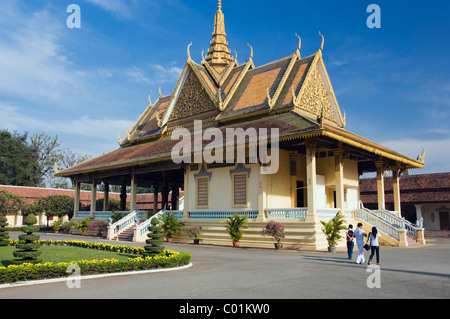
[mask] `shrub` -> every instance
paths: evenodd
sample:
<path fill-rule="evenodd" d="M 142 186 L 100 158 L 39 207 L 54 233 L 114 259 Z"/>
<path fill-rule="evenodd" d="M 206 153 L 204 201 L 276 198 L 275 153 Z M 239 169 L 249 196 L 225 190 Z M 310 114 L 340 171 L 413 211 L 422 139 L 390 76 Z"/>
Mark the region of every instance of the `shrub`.
<path fill-rule="evenodd" d="M 262 234 L 265 236 L 269 236 L 273 237 L 279 244 L 281 241 L 281 239 L 285 238 L 284 227 L 282 224 L 274 222 L 275 221 L 269 221 L 266 225 L 264 229 L 262 230 Z"/>
<path fill-rule="evenodd" d="M 175 218 L 173 213 L 168 213 L 170 214 L 163 214 L 161 215 L 162 227 L 163 233 L 165 234 L 166 238 L 174 238 L 172 237 L 178 234 L 182 231 L 183 223 L 179 220 Z"/>
<path fill-rule="evenodd" d="M 13 260 L 13 264 L 19 264 L 28 263 L 32 264 L 41 263 L 43 260 L 36 258 L 42 254 L 39 250 L 40 244 L 35 242 L 41 237 L 38 235 L 32 235 L 33 232 L 39 230 L 39 228 L 33 226 L 37 221 L 36 217 L 31 214 L 26 217 L 25 222 L 26 226 L 22 227 L 22 231 L 27 235 L 19 235 L 19 240 L 25 242 L 16 244 L 16 248 L 19 249 L 13 253 L 14 257 L 22 258 L 21 259 Z"/>
<path fill-rule="evenodd" d="M 0 216 L 0 247 L 3 246 L 7 246 L 9 243 L 9 233 L 7 227 L 6 229 L 7 225 L 8 227 L 7 218 L 2 216 L 1 218 Z"/>
<path fill-rule="evenodd" d="M 153 257 L 158 255 L 162 253 L 164 249 L 163 245 L 164 241 L 162 238 L 164 235 L 162 226 L 157 225 L 161 222 L 156 217 L 151 220 L 152 226 L 148 227 L 149 232 L 147 235 L 148 239 L 146 241 L 147 245 L 144 247 L 145 251 L 143 254 L 144 257 Z"/>
<path fill-rule="evenodd" d="M 67 271 L 69 265 L 76 264 L 79 266 L 82 275 L 89 275 L 118 272 L 138 271 L 165 268 L 172 268 L 190 264 L 191 254 L 171 251 L 163 251 L 163 254 L 153 257 L 144 257 L 131 258 L 126 261 L 119 261 L 115 259 L 92 260 L 90 261 L 84 260 L 76 262 L 55 264 L 51 263 L 35 264 L 26 263 L 21 265 L 11 265 L 7 267 L 0 267 L 0 284 L 11 283 L 20 281 L 38 280 L 56 278 L 64 278 L 73 274 Z"/>
<path fill-rule="evenodd" d="M 246 215 L 241 217 L 238 213 L 235 213 L 234 215 L 230 217 L 226 220 L 227 224 L 226 229 L 231 237 L 233 242 L 239 242 L 242 238 L 244 234 L 242 230 L 248 228 L 247 223 L 248 216 Z"/>

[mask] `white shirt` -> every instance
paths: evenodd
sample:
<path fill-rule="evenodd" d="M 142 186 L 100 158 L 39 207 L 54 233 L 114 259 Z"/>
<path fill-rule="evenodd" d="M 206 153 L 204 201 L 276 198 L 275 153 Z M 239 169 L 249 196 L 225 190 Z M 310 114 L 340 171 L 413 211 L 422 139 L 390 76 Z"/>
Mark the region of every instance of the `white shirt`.
<path fill-rule="evenodd" d="M 371 242 L 371 246 L 379 246 L 378 239 L 378 238 L 382 237 L 378 232 L 376 236 L 375 235 L 375 239 L 374 237 L 371 232 L 369 236 Z"/>
<path fill-rule="evenodd" d="M 364 235 L 366 234 L 364 230 L 358 227 L 354 232 L 355 237 L 357 245 L 363 245 L 364 243 Z"/>

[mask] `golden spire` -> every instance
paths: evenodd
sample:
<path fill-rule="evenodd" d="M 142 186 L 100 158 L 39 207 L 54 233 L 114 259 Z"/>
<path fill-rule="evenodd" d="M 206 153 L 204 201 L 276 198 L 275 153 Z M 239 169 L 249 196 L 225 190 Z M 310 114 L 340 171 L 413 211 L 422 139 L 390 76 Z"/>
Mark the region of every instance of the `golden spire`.
<path fill-rule="evenodd" d="M 215 20 L 214 31 L 212 35 L 212 40 L 210 44 L 210 48 L 208 51 L 208 55 L 204 60 L 212 66 L 227 66 L 234 61 L 231 56 L 226 39 L 224 16 L 222 9 L 222 1 L 218 0 L 217 12 L 215 16 Z"/>

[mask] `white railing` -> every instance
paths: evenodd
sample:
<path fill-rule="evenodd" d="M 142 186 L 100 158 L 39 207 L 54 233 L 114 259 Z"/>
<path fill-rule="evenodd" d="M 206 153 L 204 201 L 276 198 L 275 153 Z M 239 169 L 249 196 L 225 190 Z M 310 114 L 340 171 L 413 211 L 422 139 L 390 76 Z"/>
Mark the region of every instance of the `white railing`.
<path fill-rule="evenodd" d="M 399 241 L 400 239 L 400 232 L 405 232 L 405 230 L 400 228 L 396 227 L 387 221 L 378 216 L 371 211 L 365 208 L 361 208 L 353 211 L 353 217 L 361 220 L 375 227 L 379 230 L 385 233 L 391 237 Z"/>
<path fill-rule="evenodd" d="M 135 211 L 130 213 L 120 220 L 115 223 L 110 225 L 107 227 L 108 231 L 108 240 L 110 240 L 117 236 L 122 232 L 129 228 L 134 224 L 135 224 L 137 219 L 138 211 Z"/>
<path fill-rule="evenodd" d="M 390 222 L 396 227 L 403 229 L 406 229 L 408 235 L 414 238 L 414 239 L 418 239 L 418 236 L 417 231 L 419 230 L 423 230 L 424 228 L 422 226 L 414 224 L 404 218 L 399 217 L 396 213 L 397 212 L 392 212 L 385 209 L 381 210 L 374 211 L 378 215 L 382 216 L 380 217 Z"/>
<path fill-rule="evenodd" d="M 143 241 L 143 240 L 149 231 L 148 229 L 151 225 L 153 219 L 158 217 L 166 213 L 167 211 L 163 209 L 159 212 L 140 224 L 135 227 L 134 228 L 134 232 L 133 241 L 135 242 L 139 242 Z"/>
<path fill-rule="evenodd" d="M 342 209 L 336 208 L 318 208 L 317 211 L 317 215 L 319 219 L 324 219 L 329 220 L 334 218 L 341 210 Z"/>
<path fill-rule="evenodd" d="M 372 211 L 364 207 L 363 203 L 360 202 L 361 209 L 371 213 L 372 214 L 376 215 L 382 219 L 389 223 L 395 228 L 406 231 L 409 236 L 415 239 L 419 239 L 418 231 L 424 231 L 423 225 L 417 225 L 410 222 L 403 217 L 399 217 L 399 213 L 391 211 L 385 209 L 377 210 Z"/>
<path fill-rule="evenodd" d="M 257 219 L 258 215 L 258 210 L 246 209 L 241 210 L 239 209 L 230 209 L 226 210 L 189 210 L 189 219 L 225 219 L 230 217 L 237 213 L 241 216 L 247 215 L 249 219 Z"/>
<path fill-rule="evenodd" d="M 308 210 L 307 206 L 302 208 L 276 208 L 266 209 L 264 210 L 265 216 L 268 219 L 306 219 L 306 218 L 308 214 Z"/>

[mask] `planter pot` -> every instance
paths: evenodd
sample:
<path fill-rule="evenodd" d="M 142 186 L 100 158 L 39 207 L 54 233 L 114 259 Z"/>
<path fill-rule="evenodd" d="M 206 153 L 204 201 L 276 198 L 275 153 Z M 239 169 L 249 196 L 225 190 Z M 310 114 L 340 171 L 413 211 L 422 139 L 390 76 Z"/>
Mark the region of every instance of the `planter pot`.
<path fill-rule="evenodd" d="M 274 243 L 275 249 L 280 250 L 278 249 L 282 249 L 283 245 L 282 243 Z"/>
<path fill-rule="evenodd" d="M 239 242 L 233 242 L 233 247 L 239 247 Z"/>
<path fill-rule="evenodd" d="M 336 247 L 334 246 L 329 246 L 328 249 L 329 252 L 332 253 L 336 253 Z"/>
<path fill-rule="evenodd" d="M 194 244 L 198 244 L 201 242 L 199 241 L 201 240 L 197 239 L 192 240 L 194 241 Z"/>
<path fill-rule="evenodd" d="M 167 242 L 171 243 L 173 240 L 173 238 L 167 238 Z"/>

